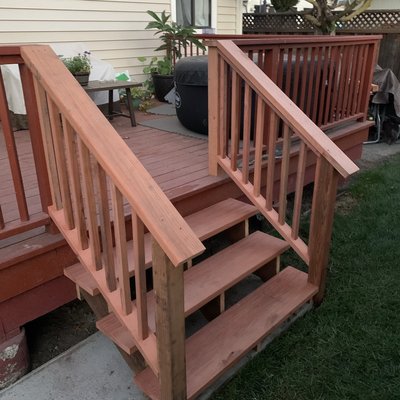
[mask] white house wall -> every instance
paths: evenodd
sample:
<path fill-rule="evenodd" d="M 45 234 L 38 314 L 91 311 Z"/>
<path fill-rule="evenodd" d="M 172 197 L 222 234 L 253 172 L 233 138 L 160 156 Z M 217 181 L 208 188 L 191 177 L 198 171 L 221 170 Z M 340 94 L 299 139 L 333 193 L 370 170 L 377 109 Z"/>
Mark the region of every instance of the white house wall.
<path fill-rule="evenodd" d="M 141 56 L 154 56 L 153 51 L 159 44 L 152 31 L 143 30 L 151 19 L 146 12 L 149 8 L 157 13 L 164 10 L 171 13 L 171 0 L 21 0 L 0 0 L 0 44 L 25 43 L 80 42 L 85 42 L 95 56 L 111 63 L 117 71 L 127 70 L 137 80 L 143 80 L 142 71 L 143 67 L 137 58 Z M 217 7 L 217 33 L 232 33 L 239 32 L 241 18 L 237 11 L 238 0 L 218 0 Z"/>

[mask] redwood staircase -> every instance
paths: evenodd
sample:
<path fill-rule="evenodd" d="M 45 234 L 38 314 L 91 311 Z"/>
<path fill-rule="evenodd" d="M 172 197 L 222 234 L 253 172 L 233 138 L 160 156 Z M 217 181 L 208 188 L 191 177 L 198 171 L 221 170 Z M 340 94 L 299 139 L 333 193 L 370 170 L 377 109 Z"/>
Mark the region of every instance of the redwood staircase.
<path fill-rule="evenodd" d="M 257 345 L 269 334 L 308 301 L 318 292 L 318 287 L 307 282 L 307 274 L 291 267 L 280 270 L 279 256 L 290 247 L 285 241 L 258 231 L 248 235 L 248 218 L 256 214 L 257 209 L 250 205 L 234 199 L 228 199 L 184 218 L 202 241 L 224 232 L 233 238 L 244 237 L 226 248 L 187 269 L 184 273 L 184 316 L 189 316 L 213 300 L 219 300 L 219 316 L 186 338 L 186 358 L 187 392 L 188 399 L 193 399 Z M 122 350 L 131 355 L 136 352 L 135 338 L 115 314 L 112 312 L 96 322 L 98 329 L 115 343 Z M 225 310 L 225 292 L 249 276 L 264 268 L 273 277 L 237 303 Z M 65 269 L 65 275 L 93 297 L 100 293 L 94 279 L 85 267 L 79 263 Z M 147 367 L 135 376 L 135 381 L 146 394 L 153 399 L 161 399 L 159 382 L 151 368 Z M 155 316 L 155 294 L 153 289 L 146 293 L 149 329 L 157 335 Z M 148 248 L 146 267 L 151 267 L 151 247 Z M 150 233 L 145 236 L 145 242 L 151 242 Z M 130 275 L 134 276 L 133 266 Z"/>
<path fill-rule="evenodd" d="M 128 354 L 132 354 L 140 367 L 140 354 L 146 365 L 135 375 L 136 382 L 152 399 L 179 400 L 195 398 L 266 337 L 309 301 L 321 302 L 323 297 L 337 185 L 340 176 L 346 178 L 359 169 L 232 41 L 217 41 L 209 50 L 209 85 L 216 89 L 209 92 L 209 160 L 210 174 L 226 173 L 255 206 L 228 199 L 183 218 L 140 162 L 67 71 L 55 54 L 46 46 L 21 47 L 21 56 L 32 74 L 45 148 L 52 198 L 49 214 L 81 262 L 65 270 L 65 274 L 77 284 L 99 317 L 98 328 L 118 345 L 128 361 Z M 225 293 L 252 273 L 264 278 L 264 283 L 246 297 L 227 308 Z M 198 310 L 209 310 L 216 303 L 219 310 L 211 312 L 215 318 L 191 335 L 185 334 L 185 318 Z M 306 173 L 315 175 L 308 230 L 302 231 L 303 189 Z M 202 241 L 221 233 L 232 239 L 230 246 L 204 260 L 198 258 L 205 250 Z M 257 231 L 249 235 L 247 219 L 258 211 L 284 240 Z M 280 255 L 290 247 L 308 266 L 308 273 L 289 266 L 280 270 Z M 296 189 L 291 209 L 288 199 L 289 178 Z M 267 64 L 269 53 L 259 50 L 259 59 Z M 147 283 L 149 267 L 152 267 L 153 287 Z M 103 300 L 102 311 L 95 310 L 97 299 Z M 134 276 L 134 297 L 131 283 Z"/>

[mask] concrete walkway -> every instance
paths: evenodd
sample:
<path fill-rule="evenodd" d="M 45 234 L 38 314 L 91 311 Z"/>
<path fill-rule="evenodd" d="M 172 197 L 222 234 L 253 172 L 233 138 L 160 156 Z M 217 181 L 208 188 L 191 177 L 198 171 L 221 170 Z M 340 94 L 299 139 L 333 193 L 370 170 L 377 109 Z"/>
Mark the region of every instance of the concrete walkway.
<path fill-rule="evenodd" d="M 133 385 L 132 373 L 113 344 L 100 333 L 96 333 L 57 357 L 28 374 L 11 386 L 0 392 L 0 400 L 143 400 L 148 399 Z"/>

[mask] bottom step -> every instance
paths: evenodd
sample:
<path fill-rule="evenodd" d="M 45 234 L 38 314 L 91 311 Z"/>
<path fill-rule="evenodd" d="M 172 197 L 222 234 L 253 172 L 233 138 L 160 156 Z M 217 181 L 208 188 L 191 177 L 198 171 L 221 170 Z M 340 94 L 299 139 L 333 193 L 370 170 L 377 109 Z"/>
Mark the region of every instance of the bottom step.
<path fill-rule="evenodd" d="M 251 294 L 239 302 L 208 324 L 202 329 L 186 340 L 187 395 L 187 399 L 193 399 L 202 391 L 216 380 L 262 340 L 315 295 L 318 291 L 317 287 L 307 282 L 307 274 L 291 267 L 288 267 L 257 289 Z M 156 400 L 160 399 L 160 389 L 158 381 L 152 370 L 148 368 L 136 376 L 135 380 L 138 385 L 151 399 Z"/>

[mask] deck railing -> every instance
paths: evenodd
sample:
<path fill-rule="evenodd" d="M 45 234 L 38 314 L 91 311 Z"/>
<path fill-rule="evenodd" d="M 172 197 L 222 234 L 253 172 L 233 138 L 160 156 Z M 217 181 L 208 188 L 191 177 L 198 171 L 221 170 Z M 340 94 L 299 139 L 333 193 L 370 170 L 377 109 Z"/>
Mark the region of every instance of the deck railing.
<path fill-rule="evenodd" d="M 264 50 L 262 43 L 254 43 L 247 50 L 253 54 L 258 54 L 258 65 L 232 41 L 218 41 L 209 45 L 209 86 L 216 89 L 209 92 L 209 157 L 211 174 L 218 174 L 219 165 L 234 181 L 272 225 L 288 242 L 309 267 L 309 280 L 320 287 L 320 294 L 315 301 L 321 300 L 329 248 L 337 184 L 339 176 L 346 178 L 359 169 L 263 71 L 271 67 L 269 56 L 275 52 L 269 49 L 269 42 Z M 303 209 L 303 187 L 306 175 L 314 174 L 314 190 L 312 198 L 309 233 L 305 238 L 301 228 L 301 217 Z M 359 97 L 356 116 L 364 118 L 365 93 Z M 272 57 L 277 61 L 273 68 L 278 71 L 283 59 L 282 57 Z M 290 203 L 288 193 L 295 191 Z M 294 54 L 290 51 L 290 60 Z M 313 96 L 311 90 L 307 96 Z M 343 63 L 341 68 L 347 70 Z"/>
<path fill-rule="evenodd" d="M 200 34 L 195 36 L 209 46 L 216 40 L 231 40 L 256 63 L 289 98 L 316 124 L 325 131 L 351 121 L 364 120 L 368 106 L 371 79 L 377 56 L 381 35 L 350 36 L 332 37 L 328 36 L 284 35 L 259 35 L 255 34 L 237 35 Z M 185 56 L 200 55 L 205 53 L 191 45 L 182 51 Z"/>
<path fill-rule="evenodd" d="M 6 64 L 18 64 L 21 78 L 29 128 L 26 134 L 30 136 L 35 169 L 34 173 L 39 192 L 41 211 L 35 210 L 30 204 L 29 189 L 25 189 L 23 174 L 21 168 L 21 161 L 24 156 L 20 154 L 14 136 L 4 83 L 2 74 L 0 69 L 0 117 L 5 147 L 2 152 L 2 157 L 8 159 L 13 190 L 8 188 L 9 182 L 3 174 L 0 186 L 0 190 L 4 193 L 9 191 L 11 196 L 7 204 L 0 205 L 0 240 L 45 225 L 49 226 L 50 220 L 47 213 L 47 208 L 51 203 L 51 199 L 47 172 L 39 123 L 36 103 L 31 75 L 21 56 L 19 47 L 15 46 L 0 47 L 0 66 Z M 17 214 L 14 213 L 17 208 Z"/>
<path fill-rule="evenodd" d="M 52 192 L 52 205 L 49 209 L 51 216 L 83 265 L 94 278 L 99 289 L 118 319 L 131 332 L 136 345 L 155 374 L 160 376 L 162 388 L 169 387 L 175 376 L 185 377 L 184 342 L 183 276 L 183 264 L 205 250 L 202 244 L 150 175 L 50 48 L 46 46 L 26 46 L 21 49 L 22 57 L 32 72 L 44 139 Z M 151 264 L 153 269 L 156 304 L 151 315 L 148 305 L 145 270 Z M 135 274 L 135 301 L 131 301 L 130 277 Z M 127 229 L 125 210 L 131 213 L 131 227 Z M 166 360 L 171 356 L 177 362 L 172 364 Z M 155 336 L 154 318 L 157 331 Z M 145 235 L 146 228 L 150 233 Z"/>
<path fill-rule="evenodd" d="M 365 119 L 368 106 L 371 81 L 377 57 L 380 36 L 343 36 L 339 37 L 321 36 L 288 36 L 283 35 L 260 39 L 242 39 L 234 41 L 242 51 L 246 53 L 299 108 L 317 125 L 324 131 L 345 123 L 357 120 L 361 121 Z"/>

